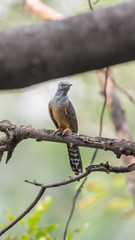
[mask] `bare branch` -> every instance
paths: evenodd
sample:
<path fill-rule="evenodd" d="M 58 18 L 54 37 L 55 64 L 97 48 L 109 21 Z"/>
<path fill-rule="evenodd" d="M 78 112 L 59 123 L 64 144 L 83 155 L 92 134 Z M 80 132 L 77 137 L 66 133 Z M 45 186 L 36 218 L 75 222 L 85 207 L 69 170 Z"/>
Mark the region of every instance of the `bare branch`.
<path fill-rule="evenodd" d="M 91 12 L 93 9 L 92 5 L 91 0 L 88 0 L 88 2 Z"/>
<path fill-rule="evenodd" d="M 113 80 L 115 86 L 128 97 L 131 102 L 135 104 L 135 98 L 125 89 L 117 83 L 115 83 L 117 82 Z"/>
<path fill-rule="evenodd" d="M 135 156 L 135 142 L 127 141 L 125 139 L 121 139 L 121 140 L 117 139 L 98 137 L 92 137 L 83 135 L 75 134 L 75 133 L 67 135 L 62 136 L 62 134 L 61 133 L 55 134 L 54 135 L 52 130 L 40 129 L 34 128 L 31 126 L 17 126 L 13 124 L 12 125 L 9 121 L 5 120 L 0 122 L 0 131 L 2 131 L 8 135 L 0 137 L 0 151 L 8 151 L 9 153 L 14 150 L 15 146 L 20 142 L 25 139 L 30 139 L 28 138 L 34 139 L 37 141 L 47 141 L 63 143 L 72 143 L 79 146 L 92 148 L 96 148 L 101 149 L 107 151 L 111 151 L 115 153 L 117 158 L 120 158 L 122 154 L 126 155 L 126 156 L 130 155 Z M 7 134 L 7 130 L 8 130 L 8 134 Z"/>
<path fill-rule="evenodd" d="M 69 184 L 76 181 L 81 179 L 85 177 L 91 173 L 91 172 L 100 171 L 105 172 L 108 174 L 111 172 L 117 173 L 121 173 L 130 172 L 135 170 L 135 163 L 127 166 L 112 166 L 108 164 L 108 162 L 104 163 L 103 163 L 96 165 L 91 165 L 86 168 L 85 172 L 77 176 L 70 178 L 66 180 L 50 184 L 45 184 L 36 182 L 35 180 L 33 181 L 31 181 L 25 180 L 25 182 L 32 184 L 36 186 L 40 186 L 41 188 L 37 196 L 27 209 L 18 217 L 13 221 L 5 228 L 0 231 L 0 236 L 2 235 L 8 230 L 12 227 L 28 213 L 34 207 L 41 197 L 46 189 L 49 188 L 58 187 Z M 77 195 L 80 191 L 79 189 L 78 193 L 76 193 Z"/>
<path fill-rule="evenodd" d="M 34 180 L 34 181 L 25 180 L 25 182 L 32 184 L 36 186 L 44 187 L 45 189 L 49 188 L 58 187 L 69 184 L 73 182 L 77 181 L 85 177 L 91 173 L 92 172 L 98 172 L 96 171 L 106 172 L 108 174 L 112 172 L 115 173 L 123 173 L 130 172 L 135 170 L 135 163 L 131 164 L 132 165 L 122 166 L 115 166 L 109 165 L 109 164 L 107 161 L 106 163 L 102 163 L 95 165 L 90 165 L 86 168 L 85 172 L 74 177 L 72 177 L 66 180 L 57 182 L 55 183 L 49 184 L 39 183 Z"/>
<path fill-rule="evenodd" d="M 107 82 L 108 76 L 109 68 L 108 66 L 105 70 L 105 80 L 104 85 L 103 89 L 104 87 L 103 93 L 104 91 L 104 101 L 100 117 L 100 122 L 99 137 L 103 136 L 102 135 L 103 122 L 103 118 L 105 110 L 107 99 L 106 89 L 107 87 Z M 93 155 L 91 161 L 91 163 L 92 165 L 98 152 L 98 149 L 96 149 Z"/>
<path fill-rule="evenodd" d="M 26 0 L 26 8 L 30 10 L 35 14 L 42 19 L 47 20 L 59 20 L 64 18 L 64 16 L 63 15 L 52 8 L 46 5 L 46 4 L 39 0 Z"/>
<path fill-rule="evenodd" d="M 4 30 L 0 31 L 0 81 L 0 89 L 11 89 L 24 87 L 51 79 L 58 78 L 84 72 L 90 70 L 97 69 L 124 62 L 134 60 L 135 58 L 135 33 L 134 29 L 135 23 L 135 1 L 128 2 L 106 8 L 97 10 L 84 14 L 57 21 L 40 23 L 15 29 Z"/>

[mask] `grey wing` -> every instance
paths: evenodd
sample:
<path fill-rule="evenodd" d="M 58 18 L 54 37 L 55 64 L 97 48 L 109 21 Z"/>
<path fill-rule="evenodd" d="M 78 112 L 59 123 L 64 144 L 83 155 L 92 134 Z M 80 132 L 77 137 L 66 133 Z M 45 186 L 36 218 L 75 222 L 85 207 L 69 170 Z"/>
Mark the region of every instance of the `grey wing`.
<path fill-rule="evenodd" d="M 78 124 L 75 110 L 71 102 L 69 101 L 68 105 L 66 109 L 66 113 L 69 119 L 71 126 L 73 130 L 73 132 L 77 133 L 78 131 Z"/>
<path fill-rule="evenodd" d="M 48 107 L 50 116 L 53 122 L 56 127 L 57 129 L 58 127 L 58 125 L 56 121 L 53 116 L 52 109 L 51 101 L 50 100 Z"/>

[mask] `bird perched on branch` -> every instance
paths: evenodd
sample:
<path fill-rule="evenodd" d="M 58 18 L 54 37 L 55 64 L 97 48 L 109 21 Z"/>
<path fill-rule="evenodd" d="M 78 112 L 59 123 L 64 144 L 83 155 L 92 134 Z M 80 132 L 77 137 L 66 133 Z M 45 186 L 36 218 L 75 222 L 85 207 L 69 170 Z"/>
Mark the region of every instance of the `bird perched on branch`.
<path fill-rule="evenodd" d="M 51 118 L 57 129 L 58 130 L 54 131 L 54 134 L 58 132 L 62 132 L 62 135 L 65 135 L 66 133 L 70 134 L 74 132 L 75 133 L 79 132 L 78 131 L 78 124 L 76 116 L 75 110 L 67 95 L 68 92 L 72 84 L 71 84 L 67 82 L 61 82 L 58 84 L 58 88 L 55 95 L 49 103 L 49 113 Z M 68 153 L 71 167 L 73 172 L 77 175 L 82 172 L 82 163 L 80 153 L 78 146 L 74 146 L 71 142 L 71 144 L 67 144 Z"/>

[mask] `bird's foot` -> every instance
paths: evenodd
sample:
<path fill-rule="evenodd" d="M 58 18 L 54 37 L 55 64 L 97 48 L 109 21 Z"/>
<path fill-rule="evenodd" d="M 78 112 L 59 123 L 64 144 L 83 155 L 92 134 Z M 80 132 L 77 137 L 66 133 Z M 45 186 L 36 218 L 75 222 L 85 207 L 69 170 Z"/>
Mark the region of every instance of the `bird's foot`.
<path fill-rule="evenodd" d="M 53 136 L 54 135 L 58 132 L 62 132 L 61 128 L 59 128 L 53 132 Z"/>
<path fill-rule="evenodd" d="M 62 132 L 62 136 L 64 136 L 66 134 L 71 134 L 73 132 L 68 128 L 67 128 L 63 131 Z"/>

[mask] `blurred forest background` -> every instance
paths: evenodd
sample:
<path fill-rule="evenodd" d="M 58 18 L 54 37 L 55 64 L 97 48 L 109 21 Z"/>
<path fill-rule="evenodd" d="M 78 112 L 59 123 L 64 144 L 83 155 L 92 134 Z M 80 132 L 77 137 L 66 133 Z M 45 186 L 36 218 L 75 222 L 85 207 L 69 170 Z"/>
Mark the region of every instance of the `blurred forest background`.
<path fill-rule="evenodd" d="M 131 193 L 128 187 L 126 175 L 118 174 L 120 175 L 112 174 L 108 175 L 104 173 L 92 173 L 89 177 L 79 197 L 75 213 L 72 219 L 69 230 L 71 232 L 83 226 L 88 226 L 85 230 L 74 236 L 74 240 L 89 239 L 100 240 L 128 240 L 126 238 L 135 239 L 135 215 L 128 212 L 132 208 L 134 204 Z M 33 140 L 25 140 L 18 145 L 8 165 L 5 164 L 5 153 L 0 166 L 0 225 L 5 222 L 4 211 L 9 210 L 17 217 L 29 204 L 35 197 L 40 188 L 24 183 L 25 179 L 32 180 L 36 179 L 38 182 L 49 183 L 66 179 L 73 174 L 70 168 L 65 144 L 46 142 L 40 142 L 38 143 Z M 1 107 L 0 108 L 0 120 L 9 119 L 13 124 L 31 125 L 37 128 L 55 129 L 48 113 L 48 102 L 54 96 L 58 83 L 62 78 L 33 86 L 25 89 L 10 91 L 1 91 L 0 96 Z M 101 111 L 104 99 L 100 92 L 100 86 L 95 72 L 93 71 L 63 79 L 73 84 L 70 90 L 69 96 L 76 110 L 79 126 L 79 133 L 91 136 L 98 136 L 99 132 L 99 123 Z M 51 196 L 52 200 L 51 206 L 41 219 L 41 224 L 43 223 L 47 225 L 56 223 L 60 226 L 51 234 L 61 240 L 64 229 L 71 207 L 74 194 L 80 183 L 72 183 L 72 184 L 58 188 L 46 190 L 45 195 Z M 4 29 L 17 27 L 42 21 L 32 13 L 26 9 L 24 0 L 0 0 L 0 29 Z M 133 97 L 135 94 L 135 63 L 131 62 L 113 67 L 113 73 L 115 81 L 129 92 Z M 64 0 L 60 1 L 52 0 L 46 0 L 45 3 L 68 17 L 90 11 L 87 0 Z M 135 107 L 123 93 L 118 92 L 123 107 L 134 139 L 135 131 L 134 117 L 135 113 Z M 116 159 L 114 154 L 109 152 L 99 151 L 95 163 L 97 163 L 109 161 L 110 164 L 118 165 L 123 163 L 121 159 Z M 104 119 L 103 132 L 102 136 L 116 138 L 113 124 L 106 108 Z M 84 169 L 90 162 L 94 149 L 80 148 Z M 96 9 L 125 1 L 111 0 L 100 0 L 98 1 L 93 1 L 93 8 Z M 9 231 L 10 234 L 19 234 L 24 231 L 23 226 L 18 224 Z"/>

